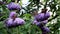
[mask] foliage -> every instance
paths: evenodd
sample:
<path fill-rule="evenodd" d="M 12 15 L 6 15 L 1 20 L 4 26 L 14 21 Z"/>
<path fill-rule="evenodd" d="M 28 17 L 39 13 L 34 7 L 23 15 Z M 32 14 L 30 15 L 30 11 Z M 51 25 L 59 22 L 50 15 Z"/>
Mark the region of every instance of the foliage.
<path fill-rule="evenodd" d="M 50 10 L 53 13 L 53 15 L 51 16 L 52 18 L 49 19 L 49 22 L 50 22 L 49 24 L 47 22 L 49 28 L 50 28 L 51 32 L 50 34 L 60 34 L 59 32 L 60 32 L 59 28 L 60 28 L 60 12 L 59 11 L 60 11 L 60 0 L 53 0 L 51 2 L 49 2 L 50 0 L 44 0 L 45 4 L 43 4 L 43 2 L 39 2 L 40 0 L 29 0 L 30 4 L 24 8 L 22 7 L 22 9 L 24 9 L 27 12 L 25 13 L 20 16 L 22 18 L 26 21 L 26 24 L 22 26 L 19 26 L 15 28 L 11 28 L 12 31 L 10 31 L 12 34 L 41 34 L 42 33 L 41 30 L 35 25 L 30 24 L 32 23 L 33 19 L 32 17 L 34 17 L 30 13 L 34 9 L 34 7 L 36 7 L 37 6 L 37 8 L 35 8 L 39 10 L 39 8 L 41 8 L 41 5 L 43 5 L 46 8 L 48 6 L 50 7 Z M 0 9 L 3 9 L 1 10 L 0 15 L 2 15 L 0 16 L 0 34 L 9 34 L 7 33 L 7 29 L 3 27 L 4 24 L 3 24 L 3 22 L 6 18 L 8 18 L 8 16 L 10 11 L 6 8 L 6 5 L 4 4 L 3 5 L 0 5 Z M 51 24 L 52 22 L 51 21 L 52 21 L 56 19 L 57 20 L 57 23 L 53 23 L 53 24 Z M 11 2 L 11 0 L 6 0 L 7 4 Z M 56 15 L 58 15 L 58 16 L 53 16 L 54 15 L 54 12 L 56 13 Z M 56 6 L 58 5 L 58 10 Z M 23 5 L 21 4 L 21 5 Z M 49 2 L 49 3 L 48 2 Z"/>

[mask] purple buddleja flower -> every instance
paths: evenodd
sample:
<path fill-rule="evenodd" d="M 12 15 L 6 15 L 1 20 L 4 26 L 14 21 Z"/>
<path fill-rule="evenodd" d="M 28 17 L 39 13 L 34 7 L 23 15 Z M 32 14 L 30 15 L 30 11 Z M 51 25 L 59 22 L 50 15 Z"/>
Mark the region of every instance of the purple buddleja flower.
<path fill-rule="evenodd" d="M 49 22 L 47 21 L 49 20 L 46 20 L 39 22 L 36 20 L 35 21 L 34 19 L 33 24 L 39 25 L 38 26 L 44 25 Z"/>
<path fill-rule="evenodd" d="M 20 18 L 16 18 L 14 22 L 17 22 L 18 26 L 20 23 L 21 25 L 26 23 L 25 22 L 24 20 Z"/>
<path fill-rule="evenodd" d="M 43 24 L 46 24 L 48 21 L 48 19 L 50 16 L 49 12 L 45 12 L 47 13 L 41 13 L 35 16 L 34 19 L 33 23 L 37 25 L 38 23 L 39 25 L 42 21 Z"/>
<path fill-rule="evenodd" d="M 15 26 L 16 23 L 14 23 L 13 19 L 9 18 L 8 19 L 6 22 L 6 26 L 8 27 L 13 26 Z"/>
<path fill-rule="evenodd" d="M 35 19 L 39 21 L 39 20 L 42 21 L 43 21 L 44 17 L 44 13 L 41 13 L 37 15 L 36 14 Z"/>
<path fill-rule="evenodd" d="M 41 22 L 44 24 L 44 25 L 48 23 L 48 20 L 45 20 Z"/>
<path fill-rule="evenodd" d="M 21 8 L 21 6 L 17 3 L 11 2 L 11 3 L 7 5 L 7 8 L 10 10 L 20 10 Z"/>
<path fill-rule="evenodd" d="M 48 23 L 48 18 L 50 17 L 50 13 L 48 12 L 44 13 L 41 13 L 35 16 L 34 19 L 33 24 L 35 24 L 42 30 L 42 34 L 46 34 L 51 31 L 50 30 L 48 27 L 45 27 L 45 24 Z"/>
<path fill-rule="evenodd" d="M 36 19 L 39 21 L 43 21 L 49 18 L 50 17 L 50 13 L 48 12 L 44 13 L 41 13 L 35 16 L 35 20 Z"/>
<path fill-rule="evenodd" d="M 13 20 L 12 16 L 13 17 L 15 14 L 16 16 L 16 12 L 11 12 L 8 19 L 7 18 L 6 23 L 7 27 L 13 26 L 20 25 L 24 24 L 26 22 L 22 19 L 17 17 Z"/>
<path fill-rule="evenodd" d="M 34 24 L 38 25 L 39 24 L 41 23 L 36 20 L 34 20 L 33 23 Z"/>
<path fill-rule="evenodd" d="M 48 19 L 50 17 L 50 13 L 48 12 L 46 12 L 45 17 L 45 19 Z"/>
<path fill-rule="evenodd" d="M 43 26 L 42 28 L 41 26 L 42 34 L 46 34 L 50 32 L 50 29 L 49 28 L 45 26 L 46 27 Z"/>
<path fill-rule="evenodd" d="M 17 15 L 17 13 L 13 11 L 14 12 L 10 12 L 9 18 L 12 18 L 16 13 Z"/>

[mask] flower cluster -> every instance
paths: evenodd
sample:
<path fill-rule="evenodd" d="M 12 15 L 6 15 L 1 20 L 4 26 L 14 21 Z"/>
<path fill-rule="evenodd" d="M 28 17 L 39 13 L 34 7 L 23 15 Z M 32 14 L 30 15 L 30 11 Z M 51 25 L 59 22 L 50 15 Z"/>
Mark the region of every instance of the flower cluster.
<path fill-rule="evenodd" d="M 47 27 L 42 27 L 41 30 L 42 30 L 42 34 L 46 34 L 50 32 L 50 29 Z"/>
<path fill-rule="evenodd" d="M 48 21 L 49 16 L 50 18 L 50 13 L 48 12 L 44 13 L 41 13 L 35 16 L 35 18 L 33 22 L 33 24 L 35 24 L 42 30 L 42 34 L 47 34 L 45 33 L 50 32 L 49 28 L 48 27 L 44 27 L 44 26 Z"/>
<path fill-rule="evenodd" d="M 11 3 L 7 5 L 7 8 L 10 10 L 20 10 L 21 8 L 21 6 L 17 3 L 11 2 Z"/>
<path fill-rule="evenodd" d="M 6 22 L 7 27 L 10 27 L 20 25 L 22 25 L 26 22 L 22 19 L 20 18 L 16 18 L 13 22 L 13 19 L 9 18 L 8 19 L 7 24 Z"/>
<path fill-rule="evenodd" d="M 4 22 L 6 22 L 6 26 L 8 27 L 20 25 L 23 25 L 25 22 L 23 19 L 16 17 L 15 19 L 11 18 L 15 16 L 14 15 L 18 16 L 16 14 L 16 12 L 11 12 L 8 19 Z"/>
<path fill-rule="evenodd" d="M 37 22 L 41 22 L 46 23 L 48 22 L 48 19 L 50 16 L 49 12 L 45 13 L 41 13 L 35 16 L 34 21 L 35 22 L 32 22 L 37 24 Z"/>
<path fill-rule="evenodd" d="M 35 16 L 35 19 L 39 21 L 39 20 L 42 21 L 46 20 L 50 17 L 50 13 L 48 12 L 44 13 L 41 13 Z"/>

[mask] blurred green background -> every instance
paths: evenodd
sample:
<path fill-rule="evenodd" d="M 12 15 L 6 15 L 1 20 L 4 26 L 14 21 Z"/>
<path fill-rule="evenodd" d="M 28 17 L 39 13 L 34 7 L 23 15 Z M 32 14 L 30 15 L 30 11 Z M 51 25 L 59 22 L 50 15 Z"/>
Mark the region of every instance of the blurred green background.
<path fill-rule="evenodd" d="M 48 7 L 49 10 L 47 11 L 50 11 L 52 15 L 51 16 L 49 19 L 49 22 L 46 24 L 47 28 L 48 26 L 51 31 L 51 33 L 49 34 L 60 34 L 60 11 L 59 13 L 60 9 L 60 0 L 17 0 L 18 2 L 21 6 L 22 7 L 20 13 L 19 12 L 19 17 L 24 19 L 26 22 L 26 24 L 22 26 L 19 26 L 15 28 L 11 28 L 10 31 L 11 29 L 10 33 L 13 34 L 41 34 L 43 32 L 35 25 L 31 25 L 32 22 L 34 17 L 30 14 L 33 9 L 35 9 L 40 10 L 37 12 L 41 12 L 40 11 L 44 6 L 44 8 Z M 7 31 L 6 27 L 5 29 L 4 26 L 4 20 L 8 18 L 9 14 L 10 11 L 7 9 L 6 5 L 10 3 L 12 1 L 10 0 L 0 0 L 1 1 L 5 2 L 5 4 L 1 3 L 0 4 L 0 34 L 8 34 Z M 27 3 L 29 4 L 24 4 L 23 5 L 24 1 L 29 1 Z"/>

